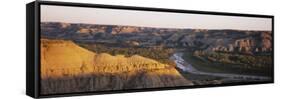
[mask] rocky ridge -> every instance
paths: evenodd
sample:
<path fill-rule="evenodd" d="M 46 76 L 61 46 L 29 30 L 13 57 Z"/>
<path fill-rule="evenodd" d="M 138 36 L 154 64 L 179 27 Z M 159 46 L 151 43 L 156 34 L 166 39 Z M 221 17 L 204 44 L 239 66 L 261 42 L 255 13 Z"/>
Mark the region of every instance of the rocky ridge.
<path fill-rule="evenodd" d="M 154 60 L 150 59 L 137 55 L 126 57 L 122 55 L 113 56 L 105 53 L 98 54 L 87 50 L 77 45 L 71 41 L 61 40 L 53 40 L 41 39 L 41 77 L 42 81 L 41 88 L 42 88 L 41 93 L 46 94 L 57 93 L 78 92 L 91 91 L 114 90 L 128 89 L 147 88 L 162 87 L 181 86 L 192 85 L 191 81 L 186 80 L 175 68 L 158 62 Z M 78 81 L 79 79 L 79 83 L 75 83 Z M 81 81 L 81 85 L 79 84 Z"/>
<path fill-rule="evenodd" d="M 232 52 L 253 54 L 258 53 L 268 53 L 272 52 L 272 35 L 271 31 L 263 31 L 229 30 L 218 30 L 196 29 L 188 29 L 166 28 L 140 27 L 134 26 L 103 25 L 91 24 L 80 24 L 58 23 L 47 22 L 45 23 L 41 23 L 42 30 L 40 35 L 45 38 L 60 38 L 73 40 L 81 42 L 87 42 L 100 43 L 98 42 L 107 43 L 117 43 L 127 45 L 134 45 L 142 47 L 158 46 L 171 47 L 176 47 L 195 48 L 207 51 L 215 51 Z M 133 44 L 126 44 L 130 42 Z"/>

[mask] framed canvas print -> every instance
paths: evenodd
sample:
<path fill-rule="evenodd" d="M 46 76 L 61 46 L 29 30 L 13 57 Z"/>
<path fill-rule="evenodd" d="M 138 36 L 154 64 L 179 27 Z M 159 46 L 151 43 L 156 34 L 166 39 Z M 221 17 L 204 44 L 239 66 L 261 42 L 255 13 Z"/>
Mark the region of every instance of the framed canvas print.
<path fill-rule="evenodd" d="M 274 17 L 270 15 L 244 14 L 181 10 L 157 8 L 151 8 L 120 6 L 91 4 L 42 1 L 36 1 L 31 3 L 27 4 L 27 25 L 27 74 L 26 91 L 27 95 L 37 98 L 46 97 L 112 93 L 146 91 L 206 87 L 270 83 L 274 83 Z"/>

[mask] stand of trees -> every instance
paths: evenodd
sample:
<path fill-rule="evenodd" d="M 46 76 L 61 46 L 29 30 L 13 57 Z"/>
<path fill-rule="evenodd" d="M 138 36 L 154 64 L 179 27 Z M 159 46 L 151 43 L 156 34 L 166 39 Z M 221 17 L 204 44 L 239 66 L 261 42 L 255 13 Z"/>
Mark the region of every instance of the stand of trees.
<path fill-rule="evenodd" d="M 250 75 L 270 76 L 272 76 L 273 61 L 271 55 L 256 55 L 240 54 L 234 53 L 214 52 L 210 52 L 199 50 L 195 50 L 197 51 L 186 51 L 183 58 L 186 60 L 196 68 L 200 70 L 208 72 L 227 73 L 232 73 Z"/>
<path fill-rule="evenodd" d="M 237 54 L 228 53 L 218 52 L 212 52 L 198 51 L 194 51 L 193 55 L 197 57 L 199 57 L 204 58 L 212 62 L 218 62 L 228 64 L 239 64 L 245 66 L 249 66 L 249 68 L 253 67 L 254 68 L 261 68 L 265 67 L 272 66 L 272 57 L 269 55 L 255 55 Z"/>

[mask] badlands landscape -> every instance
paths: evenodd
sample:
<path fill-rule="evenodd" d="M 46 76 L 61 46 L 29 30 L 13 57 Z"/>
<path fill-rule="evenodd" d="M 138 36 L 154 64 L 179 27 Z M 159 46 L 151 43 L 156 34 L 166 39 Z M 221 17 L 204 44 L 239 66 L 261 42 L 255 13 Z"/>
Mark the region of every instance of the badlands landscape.
<path fill-rule="evenodd" d="M 273 52 L 272 43 L 272 31 L 231 30 L 218 30 L 196 29 L 170 28 L 141 27 L 133 26 L 106 25 L 90 24 L 78 24 L 55 22 L 42 22 L 41 28 L 41 94 L 51 94 L 96 91 L 105 91 L 131 89 L 154 88 L 164 87 L 185 86 L 204 85 L 230 83 L 245 82 L 258 82 L 271 81 L 273 64 L 272 56 Z"/>

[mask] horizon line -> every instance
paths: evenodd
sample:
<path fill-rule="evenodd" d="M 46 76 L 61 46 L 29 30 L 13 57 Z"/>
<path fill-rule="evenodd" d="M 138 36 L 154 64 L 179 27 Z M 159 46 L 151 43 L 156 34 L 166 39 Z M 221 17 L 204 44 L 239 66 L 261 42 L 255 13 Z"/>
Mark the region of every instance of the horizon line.
<path fill-rule="evenodd" d="M 41 20 L 41 23 L 59 23 L 74 24 L 80 24 L 95 25 L 106 25 L 117 26 L 121 26 L 136 27 L 151 28 L 167 29 L 187 29 L 202 30 L 229 30 L 244 31 L 263 31 L 272 32 L 272 28 L 271 30 L 256 30 L 242 29 L 238 29 L 224 28 L 225 29 L 219 28 L 198 28 L 184 27 L 180 27 L 176 28 L 176 27 L 174 28 L 170 27 L 166 27 L 150 26 L 142 26 L 130 25 L 126 25 L 110 24 L 105 24 L 89 23 L 73 22 L 67 22 L 51 21 L 44 21 L 42 22 Z"/>

